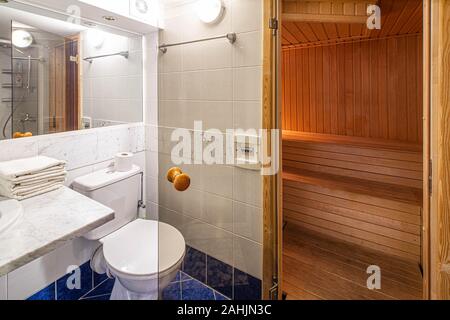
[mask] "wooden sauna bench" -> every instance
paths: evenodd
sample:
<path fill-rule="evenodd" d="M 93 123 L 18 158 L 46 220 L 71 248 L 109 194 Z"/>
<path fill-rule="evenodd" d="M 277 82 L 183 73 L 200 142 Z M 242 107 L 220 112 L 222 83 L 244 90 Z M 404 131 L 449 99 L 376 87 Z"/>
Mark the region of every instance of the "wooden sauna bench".
<path fill-rule="evenodd" d="M 419 265 L 421 254 L 422 170 L 422 151 L 420 146 L 390 141 L 285 131 L 283 135 L 283 201 L 285 221 L 303 228 L 367 248 L 412 261 Z"/>

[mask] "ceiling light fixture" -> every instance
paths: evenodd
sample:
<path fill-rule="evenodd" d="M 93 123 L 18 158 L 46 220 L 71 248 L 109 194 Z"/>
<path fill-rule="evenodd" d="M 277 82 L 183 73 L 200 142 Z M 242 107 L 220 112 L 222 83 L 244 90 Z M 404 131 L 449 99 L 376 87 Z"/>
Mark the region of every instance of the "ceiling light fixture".
<path fill-rule="evenodd" d="M 222 18 L 225 8 L 223 4 L 222 0 L 198 0 L 196 4 L 196 10 L 198 18 L 203 22 L 208 24 L 212 24 L 218 22 Z"/>

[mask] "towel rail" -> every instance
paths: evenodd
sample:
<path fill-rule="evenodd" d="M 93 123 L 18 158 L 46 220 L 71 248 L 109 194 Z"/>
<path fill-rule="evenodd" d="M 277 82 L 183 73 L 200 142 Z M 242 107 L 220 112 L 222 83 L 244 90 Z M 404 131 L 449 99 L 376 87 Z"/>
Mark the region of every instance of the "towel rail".
<path fill-rule="evenodd" d="M 164 54 L 167 52 L 167 48 L 175 46 L 183 45 L 188 44 L 201 42 L 219 39 L 228 39 L 228 41 L 232 44 L 236 42 L 237 38 L 236 33 L 228 33 L 228 34 L 220 36 L 213 37 L 195 40 L 188 41 L 176 43 L 168 44 L 163 44 L 159 46 L 159 50 Z"/>
<path fill-rule="evenodd" d="M 12 57 L 13 60 L 31 61 L 34 61 L 45 62 L 45 59 L 41 57 L 40 58 L 30 57 Z"/>
<path fill-rule="evenodd" d="M 101 55 L 88 57 L 84 58 L 83 60 L 88 62 L 91 63 L 92 63 L 94 59 L 105 58 L 105 57 L 118 56 L 122 56 L 127 59 L 129 58 L 129 51 L 124 51 L 120 52 L 117 52 L 117 53 Z"/>

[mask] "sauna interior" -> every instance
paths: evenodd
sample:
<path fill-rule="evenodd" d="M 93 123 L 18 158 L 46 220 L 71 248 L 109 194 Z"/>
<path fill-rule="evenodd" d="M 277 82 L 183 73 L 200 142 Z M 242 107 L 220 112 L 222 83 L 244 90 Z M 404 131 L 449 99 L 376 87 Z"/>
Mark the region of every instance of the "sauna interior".
<path fill-rule="evenodd" d="M 284 0 L 282 10 L 282 114 L 283 140 L 283 290 L 289 299 L 421 299 L 423 290 L 422 269 L 422 219 L 423 131 L 422 127 L 423 107 L 423 3 L 417 0 L 339 1 L 310 1 Z M 381 8 L 381 29 L 370 30 L 367 26 L 367 6 L 374 4 Z M 381 273 L 381 288 L 374 290 L 367 289 L 367 268 L 372 265 L 379 266 Z"/>

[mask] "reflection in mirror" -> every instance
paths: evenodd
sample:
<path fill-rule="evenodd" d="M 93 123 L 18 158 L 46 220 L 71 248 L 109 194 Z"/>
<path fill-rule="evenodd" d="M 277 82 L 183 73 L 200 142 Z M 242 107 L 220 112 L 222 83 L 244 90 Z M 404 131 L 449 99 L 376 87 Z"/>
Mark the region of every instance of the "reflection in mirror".
<path fill-rule="evenodd" d="M 142 121 L 142 37 L 136 35 L 124 36 L 122 30 L 120 35 L 62 21 L 14 9 L 1 7 L 0 12 L 0 64 L 1 72 L 0 139 L 19 138 L 31 136 Z"/>

